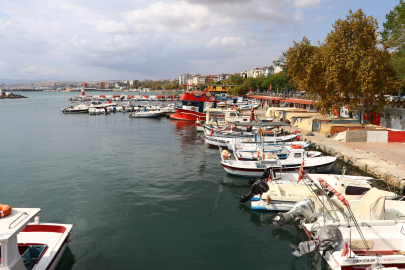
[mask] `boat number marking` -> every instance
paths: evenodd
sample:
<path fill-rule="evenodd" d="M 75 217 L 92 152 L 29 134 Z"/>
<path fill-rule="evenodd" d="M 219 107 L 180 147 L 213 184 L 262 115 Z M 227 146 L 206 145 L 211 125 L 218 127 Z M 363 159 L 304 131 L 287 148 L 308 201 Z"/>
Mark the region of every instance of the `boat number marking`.
<path fill-rule="evenodd" d="M 365 259 L 361 260 L 353 260 L 353 263 L 368 263 L 375 262 L 375 259 Z"/>

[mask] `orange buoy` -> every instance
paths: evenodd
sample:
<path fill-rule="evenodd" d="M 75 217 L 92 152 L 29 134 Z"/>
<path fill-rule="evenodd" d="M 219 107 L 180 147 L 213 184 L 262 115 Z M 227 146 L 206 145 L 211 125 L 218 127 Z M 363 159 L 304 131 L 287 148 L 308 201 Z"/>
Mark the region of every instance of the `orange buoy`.
<path fill-rule="evenodd" d="M 291 148 L 294 149 L 300 149 L 303 147 L 300 145 L 291 145 Z"/>
<path fill-rule="evenodd" d="M 11 213 L 12 209 L 9 205 L 0 204 L 0 215 L 1 215 L 0 217 L 3 217 L 9 215 Z"/>

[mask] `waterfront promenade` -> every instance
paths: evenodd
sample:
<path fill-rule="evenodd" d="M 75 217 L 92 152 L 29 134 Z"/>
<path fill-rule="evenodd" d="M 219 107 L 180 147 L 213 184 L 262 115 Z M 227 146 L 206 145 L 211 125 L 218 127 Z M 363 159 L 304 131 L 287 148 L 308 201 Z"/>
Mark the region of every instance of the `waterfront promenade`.
<path fill-rule="evenodd" d="M 311 132 L 314 136 L 302 135 L 301 140 L 307 141 L 314 143 L 315 147 L 328 154 L 333 156 L 338 154 L 340 159 L 347 163 L 357 167 L 365 172 L 373 175 L 377 178 L 383 179 L 389 183 L 400 188 L 405 186 L 405 143 L 380 143 L 358 142 L 340 142 L 327 137 L 316 132 Z M 267 107 L 263 108 L 259 108 L 255 112 L 259 119 L 260 118 L 265 117 Z M 301 130 L 304 134 L 309 132 Z M 294 130 L 300 129 L 294 127 Z M 247 112 L 243 112 L 243 114 L 247 114 Z"/>

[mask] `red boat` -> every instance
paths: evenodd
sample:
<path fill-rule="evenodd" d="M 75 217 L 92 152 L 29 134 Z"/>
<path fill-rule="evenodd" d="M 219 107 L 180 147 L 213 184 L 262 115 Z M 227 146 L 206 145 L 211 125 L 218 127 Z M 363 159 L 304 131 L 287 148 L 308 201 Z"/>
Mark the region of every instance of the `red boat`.
<path fill-rule="evenodd" d="M 180 98 L 180 100 L 182 103 L 181 107 L 175 108 L 176 113 L 170 115 L 170 119 L 175 120 L 182 120 L 195 121 L 199 119 L 205 119 L 206 117 L 205 109 L 206 105 L 205 103 L 209 102 L 214 103 L 218 102 L 214 96 L 202 91 L 190 91 L 192 92 L 183 93 Z M 211 107 L 215 107 L 215 105 Z"/>

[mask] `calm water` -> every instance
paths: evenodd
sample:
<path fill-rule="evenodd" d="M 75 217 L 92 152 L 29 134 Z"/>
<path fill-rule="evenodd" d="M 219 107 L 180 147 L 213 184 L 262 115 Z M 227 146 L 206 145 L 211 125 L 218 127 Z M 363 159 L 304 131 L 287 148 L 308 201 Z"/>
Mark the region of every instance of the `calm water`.
<path fill-rule="evenodd" d="M 1 203 L 17 207 L 38 207 L 42 209 L 41 221 L 46 222 L 74 224 L 74 236 L 57 269 L 266 269 L 328 269 L 318 255 L 295 258 L 291 253 L 291 247 L 306 239 L 304 235 L 293 226 L 278 228 L 272 225 L 272 219 L 276 213 L 251 213 L 249 206 L 238 204 L 239 195 L 249 193 L 248 179 L 228 176 L 219 164 L 220 160 L 218 149 L 206 147 L 194 128 L 193 123 L 172 121 L 168 119 L 130 119 L 128 114 L 119 113 L 108 115 L 64 115 L 59 110 L 70 105 L 68 99 L 78 93 L 45 93 L 23 93 L 28 99 L 0 100 L 0 141 Z"/>

